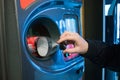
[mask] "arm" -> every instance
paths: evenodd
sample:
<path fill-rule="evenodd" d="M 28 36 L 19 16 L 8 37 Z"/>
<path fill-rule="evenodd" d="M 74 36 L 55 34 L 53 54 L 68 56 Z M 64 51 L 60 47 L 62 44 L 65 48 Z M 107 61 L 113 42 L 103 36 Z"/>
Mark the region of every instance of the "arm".
<path fill-rule="evenodd" d="M 112 69 L 116 71 L 120 71 L 120 45 L 111 45 L 98 41 L 87 40 L 87 41 L 84 39 L 78 34 L 76 33 L 67 32 L 63 33 L 60 37 L 60 39 L 56 42 L 59 43 L 60 43 L 67 40 L 71 40 L 75 42 L 75 47 L 70 49 L 66 49 L 62 52 L 67 53 L 65 52 L 72 53 L 78 53 L 82 56 L 89 59 L 90 60 L 94 63 L 103 67 L 108 67 L 106 68 Z"/>
<path fill-rule="evenodd" d="M 107 67 L 108 68 L 116 71 L 120 71 L 120 45 L 113 45 L 115 44 L 111 45 L 98 41 L 93 41 L 89 40 L 87 41 L 89 46 L 88 49 L 87 53 L 81 56 L 83 56 L 87 58 L 93 62 L 94 63 L 99 65 L 103 67 Z"/>

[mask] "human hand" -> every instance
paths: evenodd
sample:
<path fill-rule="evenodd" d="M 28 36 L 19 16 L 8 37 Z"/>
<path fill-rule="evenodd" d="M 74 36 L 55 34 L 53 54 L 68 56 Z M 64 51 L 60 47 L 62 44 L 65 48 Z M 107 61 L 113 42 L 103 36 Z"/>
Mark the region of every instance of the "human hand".
<path fill-rule="evenodd" d="M 76 47 L 72 48 L 67 48 L 62 52 L 67 53 L 76 53 L 85 54 L 88 50 L 88 44 L 86 40 L 81 37 L 78 33 L 68 32 L 67 31 L 65 32 L 61 35 L 59 40 L 56 42 L 59 44 L 65 41 L 74 41 L 74 46 Z"/>

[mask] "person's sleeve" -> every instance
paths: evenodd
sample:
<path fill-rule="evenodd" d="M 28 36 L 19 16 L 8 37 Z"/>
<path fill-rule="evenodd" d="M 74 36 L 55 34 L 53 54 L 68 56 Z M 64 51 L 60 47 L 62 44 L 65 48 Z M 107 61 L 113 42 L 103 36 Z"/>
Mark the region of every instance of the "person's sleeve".
<path fill-rule="evenodd" d="M 116 71 L 120 71 L 120 45 L 111 45 L 104 43 L 100 41 L 95 41 L 87 40 L 88 44 L 88 50 L 86 54 L 85 55 L 81 55 L 87 58 L 93 62 L 94 63 L 101 66 L 102 67 L 106 67 L 110 69 L 112 69 Z"/>

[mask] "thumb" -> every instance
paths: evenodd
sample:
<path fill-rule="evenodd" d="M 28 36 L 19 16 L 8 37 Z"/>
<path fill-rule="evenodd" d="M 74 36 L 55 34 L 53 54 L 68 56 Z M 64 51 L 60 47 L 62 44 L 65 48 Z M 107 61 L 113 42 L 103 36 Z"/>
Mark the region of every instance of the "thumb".
<path fill-rule="evenodd" d="M 62 52 L 65 53 L 77 53 L 76 50 L 77 52 L 76 48 L 69 48 L 71 49 L 66 49 Z"/>

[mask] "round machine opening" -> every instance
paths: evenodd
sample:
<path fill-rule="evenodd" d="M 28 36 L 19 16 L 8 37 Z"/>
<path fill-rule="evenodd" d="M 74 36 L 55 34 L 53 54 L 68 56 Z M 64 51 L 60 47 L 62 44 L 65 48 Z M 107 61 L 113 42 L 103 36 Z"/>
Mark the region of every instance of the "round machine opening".
<path fill-rule="evenodd" d="M 32 57 L 33 57 L 37 59 L 42 59 L 42 60 L 50 58 L 51 56 L 55 54 L 58 48 L 56 42 L 58 39 L 60 35 L 59 29 L 58 28 L 55 22 L 50 19 L 51 18 L 44 17 L 41 17 L 37 18 L 31 21 L 28 25 L 28 27 L 26 31 L 26 35 L 25 39 L 26 37 L 26 42 L 28 50 L 28 51 Z"/>

